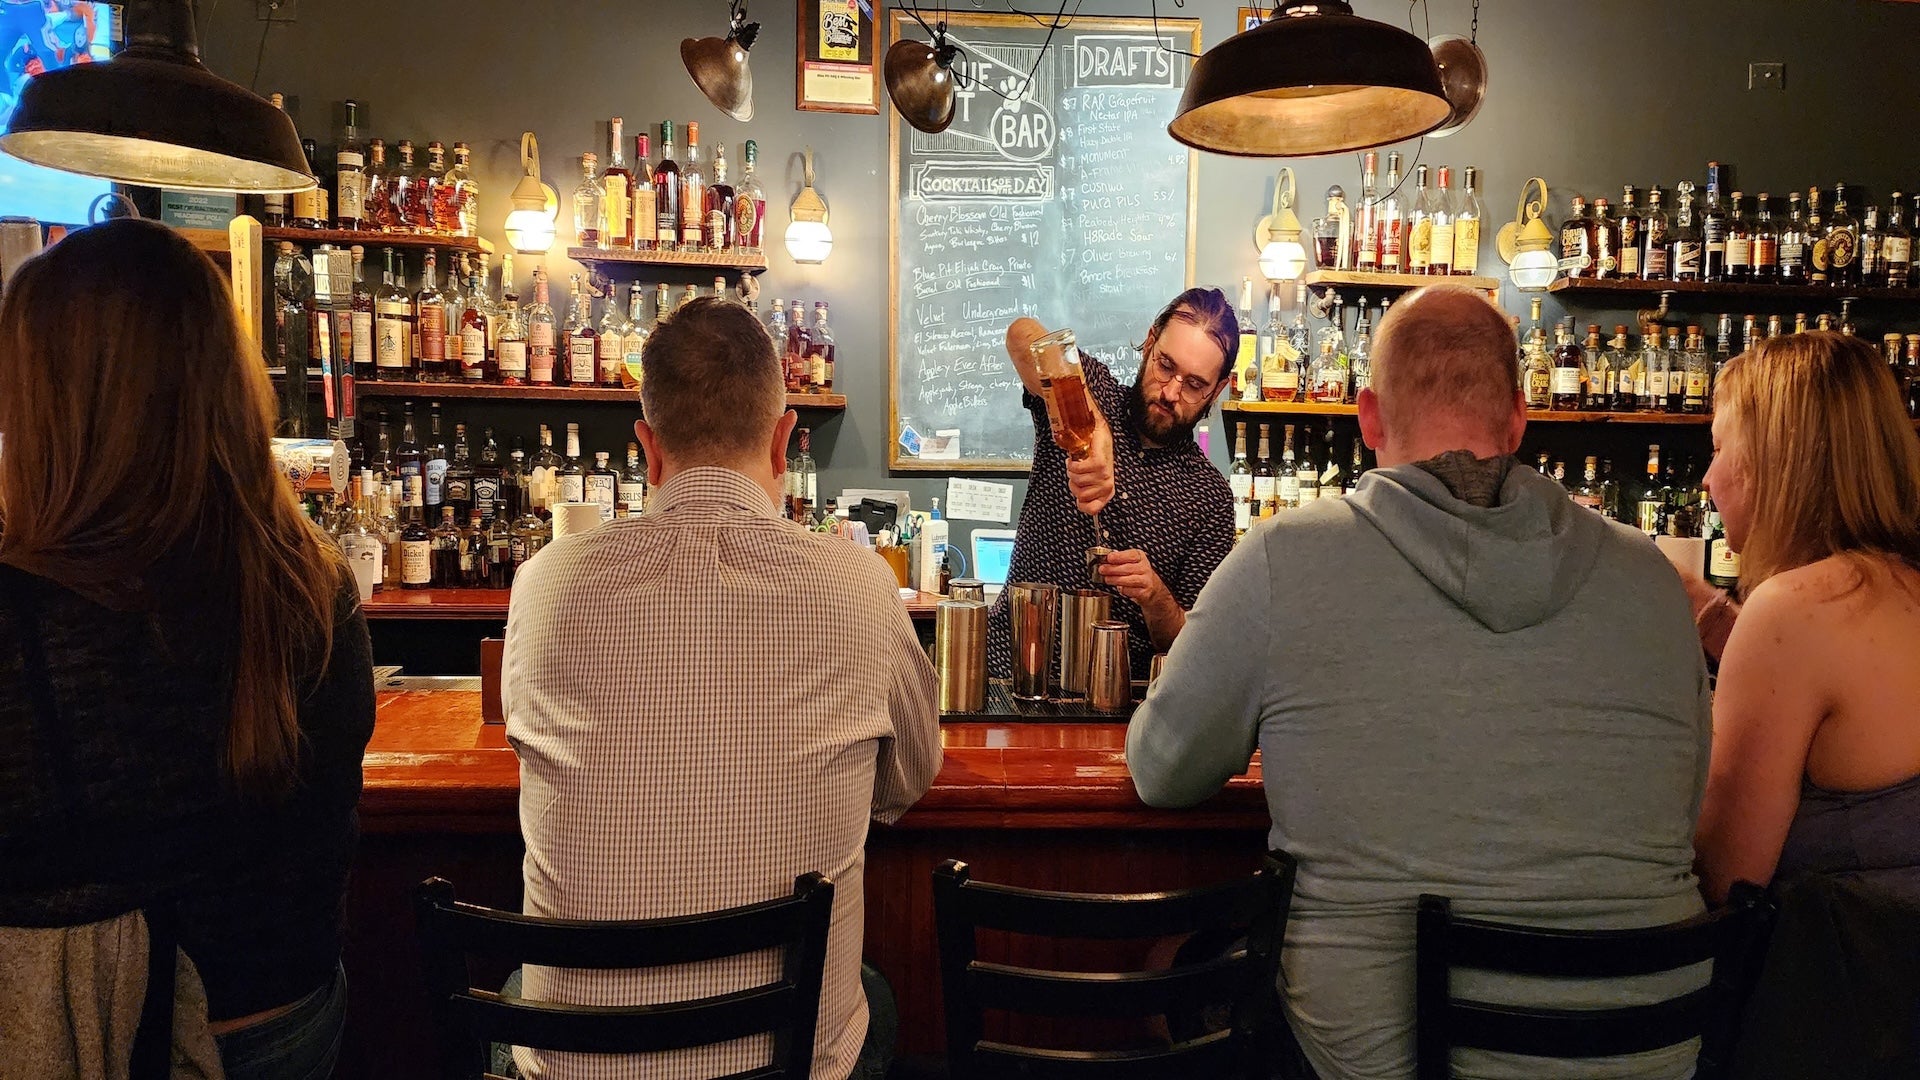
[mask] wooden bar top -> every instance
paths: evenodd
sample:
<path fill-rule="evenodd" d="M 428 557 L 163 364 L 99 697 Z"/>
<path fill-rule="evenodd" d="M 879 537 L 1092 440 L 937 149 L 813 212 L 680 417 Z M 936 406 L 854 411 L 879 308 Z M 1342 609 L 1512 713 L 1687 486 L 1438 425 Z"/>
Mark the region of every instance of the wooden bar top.
<path fill-rule="evenodd" d="M 1247 775 L 1234 778 L 1221 794 L 1196 808 L 1174 811 L 1150 809 L 1138 800 L 1124 761 L 1124 723 L 968 723 L 942 724 L 943 765 L 930 790 L 896 827 L 900 829 L 1000 828 L 1064 828 L 1187 829 L 1264 828 L 1268 820 L 1257 756 Z M 396 833 L 434 831 L 469 833 L 517 832 L 518 761 L 506 742 L 504 726 L 482 723 L 480 692 L 442 690 L 379 692 L 375 728 L 365 759 L 360 821 L 367 832 Z"/>
<path fill-rule="evenodd" d="M 382 589 L 363 605 L 368 619 L 416 619 L 501 621 L 506 618 L 510 596 L 509 589 L 463 588 L 413 590 Z M 910 617 L 916 620 L 933 620 L 937 603 L 945 598 L 939 594 L 920 592 L 905 602 Z"/>

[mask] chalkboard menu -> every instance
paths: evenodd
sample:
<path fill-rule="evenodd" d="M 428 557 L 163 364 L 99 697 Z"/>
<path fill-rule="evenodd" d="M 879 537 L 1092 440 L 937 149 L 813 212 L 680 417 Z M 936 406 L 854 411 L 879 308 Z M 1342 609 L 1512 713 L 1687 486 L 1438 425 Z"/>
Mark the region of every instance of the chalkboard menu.
<path fill-rule="evenodd" d="M 906 470 L 1021 470 L 1030 467 L 1033 445 L 1032 417 L 1020 406 L 1021 380 L 1004 351 L 1004 331 L 1014 319 L 1028 314 L 1052 329 L 1072 327 L 1083 351 L 1110 361 L 1122 383 L 1131 381 L 1139 360 L 1133 349 L 1160 308 L 1191 283 L 1196 159 L 1165 132 L 1185 86 L 1191 59 L 1172 50 L 1200 51 L 1198 20 L 1138 18 L 1073 17 L 1049 36 L 1047 18 L 947 12 L 961 86 L 953 125 L 937 136 L 919 132 L 892 113 L 890 234 L 894 290 L 890 305 L 891 468 Z M 894 11 L 893 35 L 926 36 L 904 12 Z"/>

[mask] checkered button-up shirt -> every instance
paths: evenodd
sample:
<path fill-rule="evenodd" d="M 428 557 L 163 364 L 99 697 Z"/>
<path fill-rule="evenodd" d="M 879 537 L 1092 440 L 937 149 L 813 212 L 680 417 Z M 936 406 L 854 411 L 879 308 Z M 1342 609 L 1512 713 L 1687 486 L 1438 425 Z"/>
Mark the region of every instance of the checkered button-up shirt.
<path fill-rule="evenodd" d="M 785 896 L 800 873 L 823 871 L 836 885 L 813 1076 L 840 1080 L 852 1070 L 865 1036 L 867 1015 L 858 972 L 862 946 L 864 845 L 869 818 L 891 823 L 927 790 L 941 763 L 935 681 L 884 561 L 842 539 L 811 533 L 779 517 L 766 491 L 743 475 L 725 469 L 696 467 L 663 484 L 642 517 L 619 520 L 549 545 L 516 580 L 507 626 L 502 691 L 509 740 L 520 758 L 526 914 L 573 919 L 646 919 L 706 912 Z M 528 999 L 598 1005 L 676 1001 L 732 992 L 778 978 L 779 956 L 766 952 L 695 965 L 609 973 L 527 966 L 523 992 Z M 767 1064 L 772 1040 L 760 1037 L 670 1054 L 620 1057 L 516 1050 L 518 1067 L 529 1078 L 668 1080 L 723 1075 Z"/>

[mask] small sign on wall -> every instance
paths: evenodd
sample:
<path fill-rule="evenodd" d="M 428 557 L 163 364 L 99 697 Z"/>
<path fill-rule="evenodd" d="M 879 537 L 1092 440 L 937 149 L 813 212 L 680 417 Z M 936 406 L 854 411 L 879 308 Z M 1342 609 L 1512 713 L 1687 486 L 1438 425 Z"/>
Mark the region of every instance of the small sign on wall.
<path fill-rule="evenodd" d="M 800 110 L 878 115 L 879 109 L 877 10 L 882 0 L 798 0 L 796 107 Z"/>

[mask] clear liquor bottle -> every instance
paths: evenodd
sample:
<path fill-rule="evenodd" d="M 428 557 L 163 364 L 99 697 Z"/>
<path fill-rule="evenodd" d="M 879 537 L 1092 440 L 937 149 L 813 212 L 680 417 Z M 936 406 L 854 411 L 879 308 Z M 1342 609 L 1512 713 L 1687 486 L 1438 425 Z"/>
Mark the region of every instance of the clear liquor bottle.
<path fill-rule="evenodd" d="M 1245 423 L 1234 424 L 1235 434 L 1233 455 L 1228 474 L 1230 492 L 1234 510 L 1236 539 L 1245 534 L 1250 527 L 1253 514 L 1253 475 L 1247 459 Z"/>
<path fill-rule="evenodd" d="M 534 300 L 527 313 L 528 355 L 528 382 L 534 385 L 553 385 L 556 380 L 556 325 L 549 297 L 548 284 L 544 267 L 536 266 L 534 273 Z"/>
<path fill-rule="evenodd" d="M 1619 251 L 1619 277 L 1634 279 L 1640 278 L 1643 270 L 1641 246 L 1644 228 L 1643 219 L 1636 203 L 1635 187 L 1627 184 L 1623 189 L 1622 201 L 1617 217 L 1617 235 Z"/>
<path fill-rule="evenodd" d="M 335 227 L 344 230 L 362 229 L 366 187 L 366 152 L 359 135 L 359 104 L 352 99 L 344 102 L 345 120 L 335 152 L 335 182 L 334 219 Z"/>
<path fill-rule="evenodd" d="M 1231 374 L 1230 394 L 1237 400 L 1251 401 L 1260 400 L 1259 379 L 1259 360 L 1260 352 L 1257 327 L 1253 318 L 1253 290 L 1250 277 L 1243 276 L 1236 313 L 1236 320 L 1238 331 L 1235 356 Z"/>
<path fill-rule="evenodd" d="M 396 231 L 419 233 L 431 231 L 431 197 L 425 178 L 417 169 L 414 147 L 410 140 L 402 140 L 398 145 L 398 161 L 394 175 L 392 200 L 397 219 Z"/>
<path fill-rule="evenodd" d="M 1609 372 L 1608 380 L 1613 386 L 1607 407 L 1614 412 L 1628 412 L 1637 410 L 1639 406 L 1633 371 L 1634 360 L 1629 350 L 1629 341 L 1626 325 L 1616 324 L 1613 335 L 1604 354 L 1604 362 Z"/>
<path fill-rule="evenodd" d="M 1671 222 L 1663 206 L 1664 193 L 1657 185 L 1650 188 L 1648 208 L 1642 224 L 1641 255 L 1641 276 L 1647 280 L 1670 280 L 1672 275 L 1671 256 Z"/>
<path fill-rule="evenodd" d="M 1868 206 L 1865 210 L 1859 233 L 1858 278 L 1860 286 L 1871 288 L 1886 286 L 1885 233 L 1881 230 L 1879 206 Z"/>
<path fill-rule="evenodd" d="M 674 156 L 675 151 L 673 122 L 662 122 L 662 155 L 653 172 L 656 208 L 656 248 L 665 251 L 679 250 L 682 242 L 681 224 L 682 206 L 681 168 Z"/>
<path fill-rule="evenodd" d="M 1602 494 L 1599 481 L 1597 456 L 1586 456 L 1584 463 L 1582 482 L 1572 490 L 1571 497 L 1573 502 L 1598 512 L 1602 511 Z"/>
<path fill-rule="evenodd" d="M 426 173 L 422 178 L 427 204 L 424 210 L 425 225 L 422 231 L 444 236 L 457 235 L 459 221 L 453 185 L 448 181 L 446 155 L 444 145 L 437 140 L 429 142 Z"/>
<path fill-rule="evenodd" d="M 479 192 L 477 182 L 472 172 L 470 147 L 464 142 L 456 142 L 453 150 L 454 166 L 445 174 L 443 187 L 451 198 L 451 223 L 454 235 L 462 237 L 478 237 Z"/>
<path fill-rule="evenodd" d="M 450 464 L 450 451 L 445 441 L 442 421 L 441 404 L 437 401 L 432 401 L 429 410 L 430 428 L 429 442 L 422 451 L 422 469 L 424 501 L 429 517 L 436 514 L 445 501 L 445 477 Z"/>
<path fill-rule="evenodd" d="M 1464 190 L 1461 208 L 1454 221 L 1455 241 L 1451 271 L 1453 275 L 1477 275 L 1481 228 L 1483 212 L 1478 192 L 1478 167 L 1468 166 L 1464 172 Z"/>
<path fill-rule="evenodd" d="M 1363 156 L 1362 195 L 1355 217 L 1354 231 L 1356 245 L 1354 263 L 1356 270 L 1363 272 L 1375 272 L 1380 269 L 1379 234 L 1381 211 L 1376 186 L 1378 155 L 1376 151 L 1366 151 Z"/>
<path fill-rule="evenodd" d="M 1682 181 L 1676 187 L 1676 208 L 1669 247 L 1669 263 L 1673 281 L 1702 281 L 1705 243 L 1702 231 L 1697 223 L 1693 198 L 1693 184 L 1689 181 Z"/>
<path fill-rule="evenodd" d="M 617 492 L 618 503 L 625 516 L 636 517 L 642 514 L 645 501 L 647 474 L 642 462 L 640 448 L 638 442 L 629 442 L 626 451 L 626 466 L 619 478 Z"/>
<path fill-rule="evenodd" d="M 1754 258 L 1754 225 L 1746 216 L 1743 209 L 1744 197 L 1742 192 L 1734 191 L 1731 196 L 1728 208 L 1726 243 L 1726 280 L 1737 282 L 1753 280 Z"/>
<path fill-rule="evenodd" d="M 706 185 L 703 195 L 704 204 L 702 236 L 703 244 L 707 250 L 716 252 L 732 250 L 735 246 L 735 188 L 727 179 L 726 146 L 718 143 L 715 149 L 712 181 Z"/>
<path fill-rule="evenodd" d="M 1314 439 L 1312 425 L 1306 425 L 1303 429 L 1297 457 L 1296 474 L 1297 493 L 1296 505 L 1305 506 L 1317 501 L 1321 496 L 1320 470 L 1314 456 Z"/>
<path fill-rule="evenodd" d="M 1752 245 L 1752 266 L 1749 277 L 1756 282 L 1770 283 L 1778 279 L 1780 266 L 1780 233 L 1772 216 L 1769 193 L 1761 192 L 1757 197 L 1755 215 L 1751 225 Z"/>
<path fill-rule="evenodd" d="M 604 523 L 614 519 L 618 500 L 619 474 L 609 466 L 610 454 L 603 450 L 594 453 L 594 465 L 585 475 L 585 501 L 600 506 L 600 521 Z"/>
<path fill-rule="evenodd" d="M 592 386 L 598 377 L 598 333 L 592 322 L 590 311 L 591 298 L 584 288 L 578 275 L 573 275 L 571 279 L 572 301 L 564 327 L 567 344 L 567 360 L 564 371 L 565 384 L 577 386 Z"/>
<path fill-rule="evenodd" d="M 735 193 L 734 228 L 737 244 L 744 252 L 757 253 L 763 249 L 763 239 L 766 197 L 764 189 L 756 174 L 757 146 L 755 140 L 746 140 L 743 149 L 744 169 Z"/>
<path fill-rule="evenodd" d="M 602 316 L 597 328 L 596 355 L 597 385 L 607 388 L 619 388 L 622 384 L 621 376 L 626 346 L 625 337 L 631 326 L 622 318 L 616 285 L 608 283 L 607 295 L 602 305 Z"/>
<path fill-rule="evenodd" d="M 393 248 L 383 248 L 385 266 L 381 288 L 374 294 L 374 339 L 377 375 L 384 381 L 410 381 L 414 374 L 412 344 L 414 333 L 414 311 L 412 299 L 402 284 L 403 264 L 399 263 Z"/>
<path fill-rule="evenodd" d="M 1397 151 L 1390 151 L 1388 158 L 1387 194 L 1382 198 L 1378 220 L 1380 233 L 1377 246 L 1379 251 L 1379 269 L 1385 273 L 1402 273 L 1405 269 L 1405 206 L 1399 194 L 1401 183 L 1401 154 Z"/>
<path fill-rule="evenodd" d="M 1788 217 L 1780 229 L 1778 270 L 1777 275 L 1781 282 L 1789 284 L 1806 284 L 1810 277 L 1810 242 L 1802 206 L 1802 195 L 1796 191 L 1790 193 Z"/>
<path fill-rule="evenodd" d="M 639 390 L 643 381 L 643 355 L 645 346 L 651 335 L 651 328 L 644 318 L 644 291 L 639 282 L 630 284 L 627 318 L 622 327 L 622 363 L 619 375 L 620 385 L 628 389 Z"/>
<path fill-rule="evenodd" d="M 689 121 L 686 125 L 687 144 L 685 150 L 686 157 L 680 168 L 680 244 L 684 250 L 696 250 L 703 246 L 706 176 L 700 160 L 698 140 L 699 130 L 697 122 Z"/>
<path fill-rule="evenodd" d="M 1371 324 L 1366 299 L 1362 295 L 1357 302 L 1358 315 L 1355 334 L 1347 355 L 1349 397 L 1356 402 L 1361 391 L 1371 387 Z"/>
<path fill-rule="evenodd" d="M 1708 179 L 1704 204 L 1698 216 L 1703 240 L 1700 281 L 1721 282 L 1727 280 L 1727 259 L 1726 244 L 1729 218 L 1721 201 L 1721 166 L 1716 162 L 1708 162 Z"/>
<path fill-rule="evenodd" d="M 495 348 L 496 365 L 500 384 L 505 385 L 524 385 L 528 382 L 530 370 L 529 329 L 520 309 L 517 296 L 508 293 L 504 298 L 499 339 Z"/>
<path fill-rule="evenodd" d="M 350 249 L 353 283 L 351 288 L 349 322 L 350 330 L 350 348 L 355 380 L 375 380 L 377 370 L 374 340 L 374 291 L 366 281 L 364 263 L 364 248 L 355 244 Z"/>
<path fill-rule="evenodd" d="M 363 470 L 353 479 L 353 500 L 337 534 L 337 540 L 349 564 L 356 567 L 356 577 L 370 577 L 376 592 L 383 587 L 383 565 L 387 546 L 385 533 L 382 529 L 375 509 L 374 482 L 371 470 Z"/>
<path fill-rule="evenodd" d="M 802 428 L 798 433 L 799 451 L 795 461 L 796 518 L 804 521 L 807 515 L 818 505 L 818 480 L 816 464 L 810 452 L 810 429 Z"/>
<path fill-rule="evenodd" d="M 1687 327 L 1687 337 L 1683 354 L 1685 377 L 1681 412 L 1693 414 L 1701 414 L 1707 411 L 1711 393 L 1712 367 L 1699 326 Z"/>
<path fill-rule="evenodd" d="M 1906 288 L 1911 280 L 1912 235 L 1908 230 L 1903 217 L 1902 194 L 1896 191 L 1890 196 L 1882 250 L 1886 265 L 1885 280 L 1887 286 L 1893 288 Z"/>
<path fill-rule="evenodd" d="M 426 251 L 421 287 L 414 297 L 415 332 L 419 343 L 418 369 L 421 382 L 443 382 L 449 379 L 449 366 L 447 358 L 447 311 L 445 298 L 438 287 L 436 252 Z"/>
<path fill-rule="evenodd" d="M 1273 516 L 1280 507 L 1276 472 L 1272 462 L 1270 444 L 1270 430 L 1265 424 L 1259 428 L 1259 437 L 1252 477 L 1251 500 L 1251 514 L 1255 520 L 1264 520 Z"/>
<path fill-rule="evenodd" d="M 613 117 L 610 121 L 609 151 L 606 168 L 600 176 L 601 216 L 600 240 L 605 247 L 613 249 L 629 249 L 633 247 L 632 207 L 633 172 L 626 166 L 624 156 L 624 123 L 622 117 Z"/>
<path fill-rule="evenodd" d="M 632 247 L 636 250 L 652 250 L 656 248 L 659 231 L 658 208 L 650 156 L 649 136 L 644 133 L 636 136 L 634 170 L 631 186 L 632 204 L 630 211 L 632 238 Z"/>
<path fill-rule="evenodd" d="M 1433 207 L 1429 187 L 1429 166 L 1421 164 L 1415 167 L 1416 188 L 1407 217 L 1406 273 L 1426 276 L 1431 271 L 1433 238 Z"/>
<path fill-rule="evenodd" d="M 1455 251 L 1457 209 L 1453 203 L 1451 192 L 1452 168 L 1444 165 L 1438 169 L 1437 188 L 1430 203 L 1432 227 L 1427 274 L 1434 276 L 1446 276 L 1451 272 Z"/>
<path fill-rule="evenodd" d="M 573 191 L 571 199 L 577 246 L 603 249 L 607 246 L 601 230 L 603 211 L 597 154 L 589 152 L 581 156 L 580 163 L 582 178 Z"/>
<path fill-rule="evenodd" d="M 1668 366 L 1667 393 L 1664 405 L 1664 411 L 1675 414 L 1683 412 L 1686 395 L 1686 363 L 1678 329 L 1669 328 L 1666 332 L 1664 351 Z"/>
<path fill-rule="evenodd" d="M 1276 504 L 1279 509 L 1297 508 L 1299 504 L 1299 470 L 1295 452 L 1295 425 L 1288 424 L 1283 427 L 1283 452 L 1277 478 Z"/>

